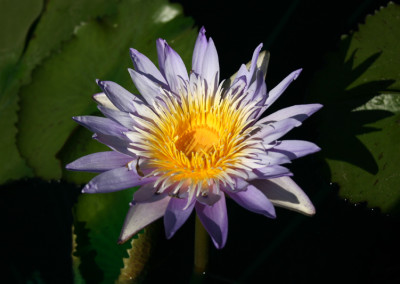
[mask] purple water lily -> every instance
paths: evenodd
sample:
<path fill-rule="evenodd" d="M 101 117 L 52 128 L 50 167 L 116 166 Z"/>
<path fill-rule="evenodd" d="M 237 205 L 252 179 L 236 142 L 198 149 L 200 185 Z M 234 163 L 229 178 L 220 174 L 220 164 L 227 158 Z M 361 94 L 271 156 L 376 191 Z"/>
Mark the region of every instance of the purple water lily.
<path fill-rule="evenodd" d="M 140 186 L 134 195 L 118 242 L 124 242 L 150 223 L 164 216 L 165 233 L 170 239 L 188 218 L 194 209 L 218 249 L 225 246 L 228 230 L 228 220 L 225 199 L 227 195 L 244 208 L 271 218 L 276 218 L 274 205 L 311 215 L 315 213 L 314 207 L 304 192 L 290 177 L 292 173 L 281 165 L 295 159 L 320 150 L 314 143 L 298 140 L 279 140 L 290 130 L 301 125 L 302 121 L 321 108 L 320 104 L 295 105 L 260 118 L 264 112 L 300 74 L 301 69 L 292 72 L 278 85 L 268 92 L 264 81 L 266 72 L 265 52 L 261 52 L 262 44 L 255 48 L 250 66 L 243 65 L 229 83 L 220 83 L 218 54 L 211 38 L 206 39 L 204 27 L 199 33 L 194 49 L 191 70 L 189 74 L 180 56 L 162 38 L 157 41 L 159 70 L 146 56 L 134 49 L 130 50 L 135 70 L 128 69 L 133 81 L 141 95 L 134 95 L 115 83 L 108 81 L 96 81 L 104 93 L 95 94 L 94 98 L 105 117 L 85 116 L 74 117 L 75 121 L 94 132 L 93 138 L 108 146 L 112 151 L 95 153 L 81 158 L 67 165 L 67 169 L 100 173 L 83 188 L 83 193 L 104 193 Z"/>

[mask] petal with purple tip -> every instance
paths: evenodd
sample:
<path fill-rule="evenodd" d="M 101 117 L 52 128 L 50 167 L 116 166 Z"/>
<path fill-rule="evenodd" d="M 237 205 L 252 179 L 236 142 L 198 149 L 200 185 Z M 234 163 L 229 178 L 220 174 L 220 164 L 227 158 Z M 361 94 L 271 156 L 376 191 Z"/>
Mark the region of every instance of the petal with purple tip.
<path fill-rule="evenodd" d="M 150 181 L 141 177 L 135 172 L 130 170 L 126 167 L 120 167 L 102 173 L 93 178 L 83 189 L 82 192 L 87 193 L 104 193 L 117 191 L 140 185 L 141 185 Z"/>
<path fill-rule="evenodd" d="M 258 117 L 270 106 L 274 103 L 293 81 L 297 79 L 297 78 L 300 74 L 302 70 L 303 69 L 299 69 L 291 73 L 274 88 L 273 89 L 269 91 L 268 96 L 263 107 L 262 107 L 260 113 L 259 111 Z"/>
<path fill-rule="evenodd" d="M 112 103 L 114 105 L 119 109 L 122 111 L 129 112 L 133 112 L 135 111 L 135 107 L 133 103 L 134 100 L 139 100 L 137 97 L 119 85 L 111 81 L 103 81 L 97 80 L 97 83 L 101 88 L 107 96 L 108 98 Z"/>
<path fill-rule="evenodd" d="M 164 218 L 164 224 L 166 236 L 169 240 L 176 232 L 186 221 L 189 217 L 193 210 L 195 203 L 194 199 L 188 204 L 187 198 L 185 199 L 175 198 L 171 198 L 165 213 Z"/>
<path fill-rule="evenodd" d="M 217 76 L 219 76 L 219 63 L 218 54 L 215 46 L 213 41 L 210 37 L 208 43 L 204 56 L 202 67 L 200 74 L 203 78 L 205 78 L 208 84 L 214 84 L 214 81 L 219 82 L 219 77 L 215 78 Z"/>
<path fill-rule="evenodd" d="M 237 203 L 241 206 L 248 210 L 265 216 L 271 218 L 275 218 L 276 216 L 274 207 L 270 200 L 265 196 L 262 192 L 252 185 L 249 185 L 246 190 L 235 192 L 237 193 L 231 192 L 226 193 Z"/>
<path fill-rule="evenodd" d="M 157 49 L 158 59 L 159 68 L 161 73 L 164 77 L 165 79 L 165 47 L 167 43 L 166 42 L 164 39 L 159 38 L 158 40 L 157 38 L 156 45 Z"/>
<path fill-rule="evenodd" d="M 166 84 L 166 82 L 160 71 L 157 68 L 151 60 L 141 53 L 135 49 L 131 48 L 130 50 L 130 54 L 136 71 L 144 75 L 149 79 L 159 84 Z"/>
<path fill-rule="evenodd" d="M 107 152 L 101 152 L 95 153 L 82 157 L 67 165 L 66 164 L 66 169 L 71 170 L 79 171 L 98 172 L 102 172 L 125 166 L 131 161 L 135 159 L 131 156 L 128 156 L 115 151 L 109 151 Z"/>
<path fill-rule="evenodd" d="M 217 249 L 222 249 L 225 245 L 227 237 L 228 229 L 228 219 L 227 214 L 225 197 L 223 192 L 221 192 L 221 199 L 212 206 L 204 205 L 200 203 L 195 203 L 196 212 L 200 220 L 208 233 L 211 237 L 214 244 Z"/>
<path fill-rule="evenodd" d="M 263 46 L 262 42 L 261 44 L 258 45 L 254 51 L 253 54 L 251 62 L 251 66 L 250 66 L 248 82 L 252 82 L 255 74 L 255 72 L 257 68 L 257 63 L 258 59 L 261 49 Z"/>
<path fill-rule="evenodd" d="M 204 55 L 206 51 L 208 43 L 207 39 L 205 35 L 205 31 L 204 27 L 202 27 L 199 32 L 195 45 L 192 58 L 192 69 L 195 73 L 200 74 L 202 70 Z"/>
<path fill-rule="evenodd" d="M 173 92 L 178 92 L 179 87 L 181 83 L 180 80 L 189 81 L 187 70 L 181 58 L 177 52 L 172 49 L 169 45 L 165 43 L 165 66 L 164 64 L 165 70 L 165 76 L 167 80 L 168 84 Z"/>
<path fill-rule="evenodd" d="M 287 88 L 293 81 L 297 79 L 300 74 L 302 70 L 303 69 L 300 69 L 296 70 L 291 73 L 284 79 L 275 87 L 269 92 L 269 97 L 266 103 L 267 105 L 271 105 Z"/>
<path fill-rule="evenodd" d="M 250 182 L 250 183 L 263 192 L 266 196 L 274 205 L 295 211 L 299 212 L 306 215 L 315 215 L 315 209 L 313 205 L 308 197 L 298 185 L 289 177 L 281 177 L 274 179 L 258 180 L 254 180 Z"/>
<path fill-rule="evenodd" d="M 170 196 L 165 196 L 164 198 L 151 203 L 137 203 L 133 202 L 125 218 L 124 224 L 119 237 L 118 243 L 123 243 L 136 234 L 142 229 L 151 223 L 163 216 L 170 200 Z"/>

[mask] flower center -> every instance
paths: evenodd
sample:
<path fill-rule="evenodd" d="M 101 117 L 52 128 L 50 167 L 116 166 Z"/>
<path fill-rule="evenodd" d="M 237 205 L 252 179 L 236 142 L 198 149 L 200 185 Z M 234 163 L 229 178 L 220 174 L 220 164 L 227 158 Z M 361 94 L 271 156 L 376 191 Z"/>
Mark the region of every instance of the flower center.
<path fill-rule="evenodd" d="M 241 98 L 245 95 L 242 88 L 232 88 L 223 94 L 221 87 L 216 90 L 206 88 L 204 79 L 198 78 L 193 81 L 185 82 L 180 92 L 176 95 L 165 91 L 160 103 L 155 103 L 151 109 L 147 109 L 148 120 L 136 118 L 142 126 L 132 133 L 131 138 L 132 151 L 137 155 L 146 159 L 148 168 L 153 170 L 149 175 L 158 177 L 155 185 L 160 193 L 169 188 L 174 187 L 172 194 L 179 192 L 197 192 L 196 194 L 208 192 L 212 186 L 222 184 L 233 184 L 232 176 L 244 176 L 243 171 L 248 168 L 245 162 L 251 159 L 250 154 L 256 142 L 249 138 L 253 127 L 249 126 L 251 112 L 256 102 L 240 105 Z"/>
<path fill-rule="evenodd" d="M 208 153 L 212 148 L 218 144 L 219 140 L 219 135 L 217 131 L 213 129 L 206 125 L 202 125 L 196 127 L 193 129 L 188 130 L 181 135 L 178 139 L 175 144 L 177 149 L 182 152 L 188 157 L 190 157 L 196 153 L 204 152 Z"/>

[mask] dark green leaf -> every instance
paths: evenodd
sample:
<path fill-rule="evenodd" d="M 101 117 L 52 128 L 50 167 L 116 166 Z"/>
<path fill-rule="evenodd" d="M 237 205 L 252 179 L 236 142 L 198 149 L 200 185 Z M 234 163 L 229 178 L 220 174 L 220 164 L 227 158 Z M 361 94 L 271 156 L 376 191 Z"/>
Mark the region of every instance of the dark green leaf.
<path fill-rule="evenodd" d="M 18 93 L 21 86 L 29 82 L 32 70 L 53 52 L 59 50 L 61 43 L 71 38 L 80 25 L 91 18 L 115 11 L 116 1 L 99 0 L 93 1 L 88 0 L 82 1 L 48 1 L 43 9 L 43 1 L 9 1 L 3 0 L 1 4 L 0 27 L 0 33 L 2 40 L 0 44 L 0 130 L 2 134 L 0 145 L 1 152 L 0 157 L 0 183 L 9 180 L 32 175 L 32 171 L 27 167 L 16 146 L 16 136 L 18 132 L 15 126 L 17 122 L 18 100 Z M 36 27 L 34 22 L 42 11 Z"/>
<path fill-rule="evenodd" d="M 319 144 L 330 168 L 332 181 L 338 183 L 340 188 L 339 194 L 352 202 L 368 202 L 368 206 L 379 207 L 385 212 L 393 212 L 397 210 L 400 200 L 400 176 L 398 172 L 400 164 L 400 126 L 399 122 L 400 106 L 400 54 L 398 48 L 400 44 L 400 6 L 390 3 L 387 8 L 383 8 L 374 15 L 367 17 L 365 24 L 359 26 L 359 30 L 351 35 L 343 38 L 339 53 L 331 55 L 324 69 L 317 74 L 311 89 L 311 98 L 326 105 L 319 115 L 319 129 L 320 135 Z"/>
<path fill-rule="evenodd" d="M 17 132 L 15 125 L 17 121 L 18 97 L 16 88 L 8 88 L 9 84 L 13 81 L 15 76 L 18 62 L 23 51 L 27 35 L 30 28 L 35 20 L 39 15 L 42 9 L 43 0 L 27 1 L 21 1 L 1 0 L 0 8 L 0 112 L 0 131 L 2 134 L 0 141 L 0 149 L 2 149 L 0 153 L 0 184 L 8 180 L 30 175 L 31 172 L 18 152 L 15 141 L 15 137 Z"/>

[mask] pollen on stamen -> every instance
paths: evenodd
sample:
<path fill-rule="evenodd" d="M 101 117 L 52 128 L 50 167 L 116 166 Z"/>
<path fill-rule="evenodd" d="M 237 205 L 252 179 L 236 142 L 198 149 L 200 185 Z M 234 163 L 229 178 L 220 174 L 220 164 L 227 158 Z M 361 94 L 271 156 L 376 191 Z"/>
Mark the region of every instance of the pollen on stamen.
<path fill-rule="evenodd" d="M 215 184 L 219 193 L 219 182 L 225 185 L 233 186 L 234 182 L 229 175 L 243 176 L 239 170 L 245 168 L 246 157 L 245 148 L 251 148 L 255 141 L 249 141 L 249 133 L 253 130 L 249 123 L 248 105 L 240 106 L 240 98 L 245 95 L 243 91 L 243 86 L 239 86 L 222 96 L 223 90 L 221 86 L 215 92 L 206 86 L 202 79 L 192 75 L 193 82 L 184 82 L 180 92 L 176 95 L 163 90 L 161 102 L 154 102 L 152 120 L 140 120 L 141 124 L 146 129 L 137 129 L 135 135 L 135 141 L 148 141 L 140 143 L 143 153 L 138 153 L 148 158 L 149 162 L 146 166 L 153 169 L 152 174 L 159 177 L 155 182 L 154 186 L 158 188 L 157 192 L 163 193 L 167 187 L 173 187 L 171 194 L 176 195 L 181 190 L 196 192 L 196 196 L 203 193 L 207 194 Z"/>

